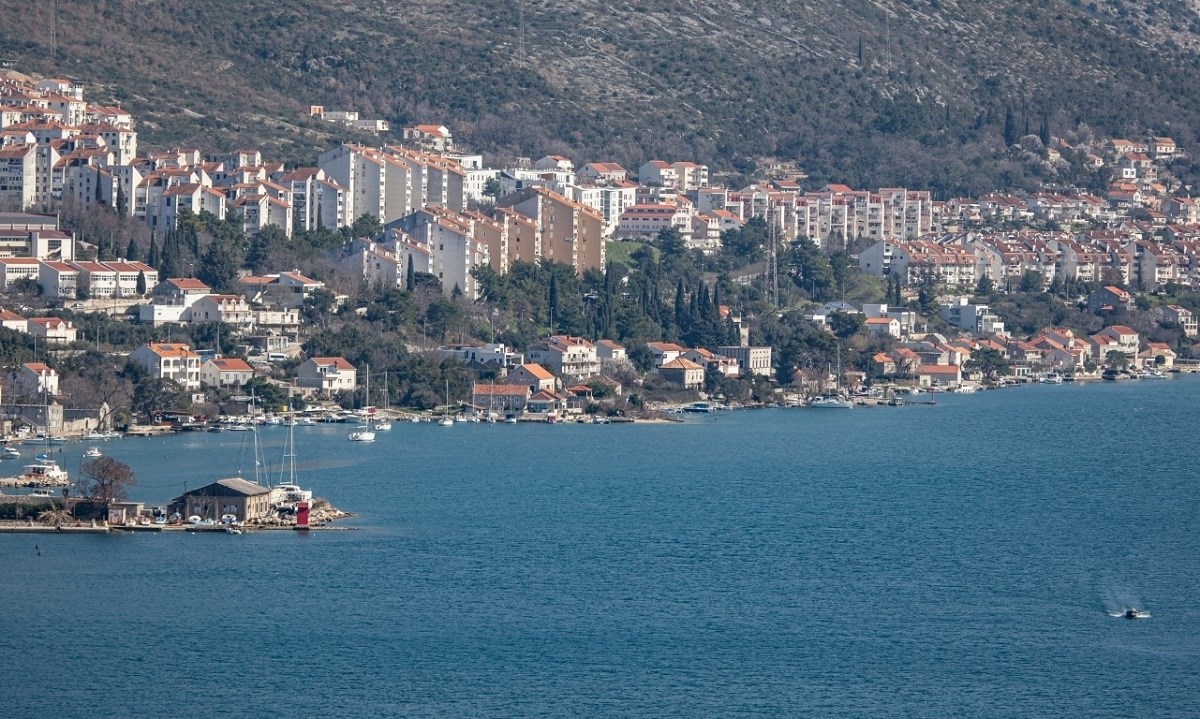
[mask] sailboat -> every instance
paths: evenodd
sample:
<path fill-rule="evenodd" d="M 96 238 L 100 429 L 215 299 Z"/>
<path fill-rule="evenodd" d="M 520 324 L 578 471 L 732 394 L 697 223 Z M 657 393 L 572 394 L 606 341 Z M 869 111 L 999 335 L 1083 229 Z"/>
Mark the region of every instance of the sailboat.
<path fill-rule="evenodd" d="M 835 383 L 834 392 L 821 397 L 815 398 L 807 405 L 812 408 L 839 409 L 853 409 L 853 403 L 840 395 L 841 364 L 840 353 L 840 343 L 837 347 L 837 374 L 835 378 Z"/>
<path fill-rule="evenodd" d="M 376 431 L 390 431 L 392 427 L 391 421 L 385 416 L 374 424 Z M 389 408 L 390 394 L 390 387 L 387 380 L 388 376 L 387 371 L 384 372 L 384 385 L 385 389 L 384 402 L 384 408 L 385 412 Z M 369 405 L 369 397 L 368 402 Z"/>
<path fill-rule="evenodd" d="M 449 391 L 448 386 L 448 377 L 445 382 L 445 415 L 439 424 L 443 427 L 453 427 L 454 421 L 450 413 Z"/>
<path fill-rule="evenodd" d="M 50 456 L 49 446 L 53 443 L 50 436 L 49 405 L 48 395 L 44 389 L 45 433 L 46 452 L 37 455 L 34 463 L 24 466 L 22 474 L 18 476 L 19 483 L 28 486 L 65 486 L 70 484 L 68 472 L 62 469 Z"/>
<path fill-rule="evenodd" d="M 280 507 L 293 507 L 299 502 L 312 502 L 312 490 L 302 490 L 297 483 L 296 474 L 296 456 L 294 434 L 294 423 L 290 423 L 288 427 L 287 441 L 284 447 L 283 462 L 280 468 L 279 483 L 272 487 L 269 501 L 273 504 Z M 256 455 L 256 483 L 258 483 L 258 461 Z M 258 453 L 257 432 L 255 438 L 255 452 Z M 293 414 L 289 400 L 289 415 Z"/>
<path fill-rule="evenodd" d="M 365 424 L 359 426 L 348 434 L 348 440 L 358 442 L 371 442 L 375 441 L 375 431 L 373 421 L 369 413 Z M 369 365 L 365 365 L 365 369 L 366 377 L 365 381 L 366 393 L 366 404 L 369 406 L 370 389 L 369 384 Z"/>

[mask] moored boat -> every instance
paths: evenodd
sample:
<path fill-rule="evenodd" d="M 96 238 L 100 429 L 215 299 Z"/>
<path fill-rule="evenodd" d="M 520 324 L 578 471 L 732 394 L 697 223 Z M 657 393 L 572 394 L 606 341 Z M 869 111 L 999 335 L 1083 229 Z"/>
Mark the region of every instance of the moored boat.
<path fill-rule="evenodd" d="M 854 406 L 852 402 L 837 395 L 829 395 L 815 398 L 809 402 L 808 407 L 822 409 L 850 409 Z"/>
<path fill-rule="evenodd" d="M 69 474 L 47 455 L 39 454 L 34 463 L 25 466 L 22 474 L 17 477 L 19 485 L 35 487 L 66 486 L 70 485 Z"/>

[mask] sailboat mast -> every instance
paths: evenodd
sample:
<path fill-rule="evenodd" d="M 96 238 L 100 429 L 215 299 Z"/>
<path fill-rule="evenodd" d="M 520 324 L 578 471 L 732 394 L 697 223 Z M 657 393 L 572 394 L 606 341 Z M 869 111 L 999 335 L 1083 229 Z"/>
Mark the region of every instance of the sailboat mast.
<path fill-rule="evenodd" d="M 253 452 L 254 474 L 254 480 L 256 484 L 261 484 L 261 464 L 260 457 L 261 453 L 260 448 L 255 417 L 256 405 L 256 398 L 253 388 L 251 392 L 250 426 L 253 437 Z"/>
<path fill-rule="evenodd" d="M 294 433 L 295 424 L 293 406 L 291 397 L 289 395 L 288 411 L 289 415 L 288 428 L 289 470 L 289 483 L 294 485 L 296 481 L 295 454 Z"/>

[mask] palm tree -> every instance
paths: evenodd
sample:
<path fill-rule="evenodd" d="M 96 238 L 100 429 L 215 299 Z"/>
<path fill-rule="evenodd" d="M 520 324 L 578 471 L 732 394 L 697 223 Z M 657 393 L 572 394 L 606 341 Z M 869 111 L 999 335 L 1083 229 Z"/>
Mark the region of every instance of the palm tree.
<path fill-rule="evenodd" d="M 38 521 L 44 524 L 59 527 L 72 521 L 72 517 L 71 512 L 64 508 L 54 507 L 54 508 L 40 512 L 37 516 Z"/>

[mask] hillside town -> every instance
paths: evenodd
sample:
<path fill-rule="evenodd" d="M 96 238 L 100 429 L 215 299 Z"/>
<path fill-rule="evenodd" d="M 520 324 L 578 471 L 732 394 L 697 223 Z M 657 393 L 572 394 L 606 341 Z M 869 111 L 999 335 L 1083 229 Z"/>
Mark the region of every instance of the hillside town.
<path fill-rule="evenodd" d="M 398 312 L 418 313 L 400 349 L 438 367 L 446 389 L 407 390 L 413 409 L 541 418 L 625 413 L 701 396 L 774 403 L 781 395 L 807 398 L 879 383 L 951 389 L 994 382 L 999 378 L 1100 377 L 1103 370 L 1164 372 L 1200 358 L 1194 300 L 1200 287 L 1200 202 L 1169 171 L 1184 154 L 1170 138 L 1108 139 L 1093 146 L 1071 146 L 1059 138 L 1033 143 L 1045 163 L 1068 163 L 1067 156 L 1109 178 L 1106 192 L 1059 186 L 1020 194 L 934 199 L 930 192 L 905 188 L 854 189 L 843 184 L 805 190 L 803 172 L 779 172 L 743 187 L 721 187 L 710 168 L 686 160 L 651 160 L 627 169 L 603 158 L 580 164 L 558 154 L 489 167 L 483 156 L 458 149 L 446 124 L 404 126 L 394 144 L 343 144 L 317 156 L 316 165 L 288 168 L 253 149 L 220 152 L 201 148 L 139 151 L 135 118 L 120 108 L 87 102 L 84 88 L 72 80 L 0 76 L 0 290 L 2 327 L 29 344 L 6 352 L 2 395 L 6 435 L 17 427 L 43 425 L 48 433 L 82 434 L 116 426 L 246 410 L 246 387 L 347 409 L 403 399 L 392 383 L 368 397 L 365 362 L 351 361 L 352 344 L 330 349 L 332 333 L 354 322 L 365 324 Z M 256 242 L 299 242 L 319 234 L 329 244 L 294 257 L 295 265 L 237 258 L 231 275 L 218 282 L 205 282 L 217 255 L 202 252 L 198 232 L 214 247 L 222 232 L 253 254 Z M 992 304 L 1022 293 L 1047 299 L 1057 312 L 1055 322 L 1017 334 Z M 803 253 L 842 258 L 839 290 L 785 263 Z M 91 351 L 115 368 L 124 390 L 99 393 L 78 359 Z M 498 300 L 498 289 L 508 279 L 551 267 L 547 287 L 525 287 L 515 300 Z M 314 106 L 311 115 L 342 125 L 388 135 L 388 124 Z M 113 216 L 124 236 L 82 236 L 80 217 Z M 574 300 L 588 319 L 570 319 L 552 267 L 569 268 L 561 281 L 577 283 Z M 400 366 L 374 363 L 371 375 L 411 384 Z M 745 257 L 736 255 L 729 238 L 763 236 Z M 495 341 L 502 308 L 512 326 L 532 328 Z M 662 268 L 671 257 L 688 264 L 675 281 Z M 849 277 L 861 290 L 853 302 L 844 297 Z M 543 310 L 533 311 L 527 292 L 542 293 Z M 436 314 L 460 317 L 458 325 L 434 320 Z M 622 306 L 642 315 L 612 318 Z M 786 302 L 778 290 L 781 256 Z"/>

